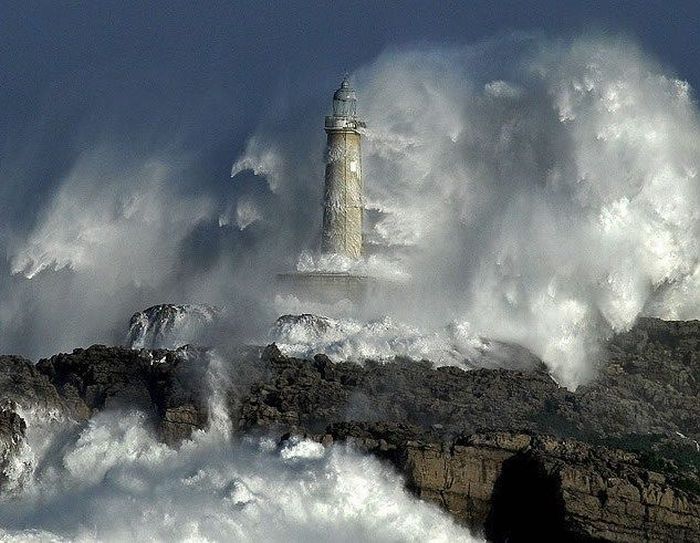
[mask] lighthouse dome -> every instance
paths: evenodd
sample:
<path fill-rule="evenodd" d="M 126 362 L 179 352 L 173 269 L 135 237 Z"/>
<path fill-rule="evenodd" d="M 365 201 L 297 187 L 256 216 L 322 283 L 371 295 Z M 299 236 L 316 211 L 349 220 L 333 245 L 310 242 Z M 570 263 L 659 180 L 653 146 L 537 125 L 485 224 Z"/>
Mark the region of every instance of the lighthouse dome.
<path fill-rule="evenodd" d="M 333 98 L 333 115 L 336 116 L 352 117 L 356 116 L 356 105 L 357 99 L 355 91 L 350 85 L 347 77 L 343 79 L 340 87 L 335 92 Z"/>

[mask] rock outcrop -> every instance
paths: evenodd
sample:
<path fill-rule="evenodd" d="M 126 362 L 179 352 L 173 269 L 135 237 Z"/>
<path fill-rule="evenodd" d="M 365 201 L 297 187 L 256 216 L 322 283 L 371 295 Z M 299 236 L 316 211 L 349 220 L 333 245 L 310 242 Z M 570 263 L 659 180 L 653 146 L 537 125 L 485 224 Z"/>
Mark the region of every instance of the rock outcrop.
<path fill-rule="evenodd" d="M 15 466 L 20 462 L 20 449 L 25 438 L 26 424 L 24 420 L 15 410 L 15 405 L 11 402 L 7 402 L 0 407 L 0 491 L 4 492 L 16 483 L 15 479 L 21 476 L 21 468 L 19 474 Z"/>
<path fill-rule="evenodd" d="M 523 434 L 491 433 L 463 437 L 449 444 L 406 442 L 399 453 L 397 466 L 407 475 L 409 485 L 421 498 L 436 502 L 471 525 L 484 526 L 488 539 L 495 542 L 540 541 L 613 541 L 631 543 L 641 541 L 696 541 L 700 533 L 700 501 L 697 496 L 671 485 L 662 474 L 645 469 L 634 454 L 617 450 L 591 446 L 575 441 Z"/>
<path fill-rule="evenodd" d="M 558 386 L 540 365 L 528 363 L 529 370 L 434 368 L 431 363 L 398 359 L 389 362 L 335 363 L 322 353 L 309 360 L 284 356 L 275 345 L 223 354 L 213 370 L 210 352 L 188 346 L 174 351 L 95 346 L 42 360 L 35 366 L 20 357 L 0 357 L 0 386 L 6 402 L 0 410 L 0 472 L 7 473 L 26 433 L 21 408 L 52 410 L 82 421 L 101 409 L 137 407 L 151 414 L 162 439 L 173 446 L 207 424 L 211 380 L 228 409 L 235 431 L 302 435 L 323 443 L 350 442 L 361 450 L 387 460 L 405 474 L 408 487 L 420 498 L 437 503 L 465 523 L 485 533 L 491 541 L 660 541 L 700 541 L 700 440 L 698 395 L 700 379 L 700 322 L 676 323 L 643 318 L 631 331 L 613 338 L 607 346 L 607 358 L 599 379 L 573 392 Z"/>
<path fill-rule="evenodd" d="M 460 436 L 448 441 L 442 440 L 433 433 L 405 423 L 367 423 L 351 422 L 330 425 L 322 434 L 303 434 L 328 446 L 336 442 L 349 442 L 358 450 L 389 460 L 405 475 L 408 487 L 421 499 L 435 503 L 472 528 L 483 533 L 491 542 L 627 542 L 695 542 L 700 536 L 700 497 L 697 492 L 681 488 L 664 474 L 647 468 L 643 458 L 632 452 L 587 444 L 576 440 L 527 433 L 489 432 Z"/>
<path fill-rule="evenodd" d="M 597 380 L 577 391 L 585 406 L 585 417 L 597 419 L 602 433 L 609 435 L 621 435 L 625 433 L 649 433 L 680 432 L 690 439 L 700 441 L 700 402 L 698 396 L 700 389 L 700 321 L 662 321 L 658 319 L 643 318 L 628 332 L 613 337 L 607 344 L 605 362 Z"/>
<path fill-rule="evenodd" d="M 130 320 L 126 341 L 126 346 L 133 349 L 175 349 L 184 345 L 194 343 L 201 344 L 201 340 L 205 339 L 212 332 L 223 313 L 220 308 L 205 304 L 163 304 L 150 307 L 133 315 Z"/>
<path fill-rule="evenodd" d="M 485 531 L 491 541 L 700 541 L 700 509 L 698 475 L 698 353 L 699 323 L 670 323 L 646 318 L 632 331 L 616 338 L 609 345 L 609 360 L 599 380 L 573 393 L 556 385 L 544 371 L 475 370 L 466 372 L 453 367 L 433 368 L 430 364 L 397 360 L 391 363 L 335 364 L 322 354 L 309 361 L 284 356 L 273 344 L 263 351 L 262 361 L 269 369 L 269 378 L 253 386 L 241 403 L 239 428 L 246 431 L 258 428 L 301 434 L 321 442 L 350 441 L 362 450 L 390 460 L 406 475 L 409 487 L 420 497 L 437 503 L 468 524 Z"/>
<path fill-rule="evenodd" d="M 54 412 L 58 414 L 67 414 L 80 417 L 80 406 L 69 403 L 60 395 L 48 377 L 44 374 L 30 361 L 18 356 L 6 356 L 0 356 L 0 392 L 2 396 L 2 401 L 6 403 L 11 402 L 24 409 L 38 409 L 47 412 Z"/>
<path fill-rule="evenodd" d="M 169 444 L 175 444 L 188 437 L 194 429 L 203 428 L 207 421 L 206 386 L 205 377 L 208 366 L 205 352 L 190 348 L 173 351 L 158 350 L 150 351 L 140 351 L 123 348 L 95 345 L 87 349 L 77 349 L 69 354 L 60 354 L 38 362 L 35 369 L 44 375 L 76 413 L 85 419 L 96 411 L 109 408 L 138 408 L 152 414 L 161 437 Z"/>
<path fill-rule="evenodd" d="M 697 400 L 700 387 L 699 362 L 696 344 L 680 342 L 674 334 L 676 324 L 645 318 L 630 334 L 643 333 L 649 327 L 665 328 L 664 343 L 659 340 L 647 340 L 650 351 L 643 356 L 630 347 L 620 347 L 618 342 L 630 341 L 624 335 L 610 343 L 610 363 L 602 370 L 601 379 L 572 392 L 557 385 L 541 366 L 529 371 L 498 369 L 478 369 L 466 371 L 453 367 L 434 368 L 431 363 L 400 360 L 384 363 L 366 361 L 362 366 L 349 363 L 334 363 L 324 355 L 317 355 L 312 362 L 285 356 L 273 345 L 264 350 L 262 362 L 269 367 L 270 377 L 254 387 L 243 403 L 240 427 L 267 426 L 282 422 L 290 427 L 299 426 L 315 432 L 329 422 L 353 420 L 370 421 L 380 420 L 409 422 L 425 428 L 436 426 L 443 437 L 483 430 L 510 431 L 514 429 L 602 443 L 609 439 L 620 445 L 637 435 L 686 436 L 688 446 L 699 440 L 700 404 Z M 692 334 L 700 338 L 700 323 L 695 323 Z"/>
<path fill-rule="evenodd" d="M 205 427 L 207 415 L 204 378 L 208 364 L 201 360 L 203 353 L 192 349 L 182 349 L 178 351 L 136 351 L 119 347 L 106 347 L 102 345 L 94 345 L 86 349 L 77 349 L 69 354 L 60 354 L 40 361 L 35 365 L 23 358 L 12 356 L 0 356 L 0 387 L 4 400 L 13 402 L 26 409 L 38 409 L 54 413 L 58 416 L 79 421 L 89 418 L 95 411 L 110 408 L 139 408 L 153 414 L 160 435 L 166 442 L 174 444 L 189 436 L 193 429 Z"/>

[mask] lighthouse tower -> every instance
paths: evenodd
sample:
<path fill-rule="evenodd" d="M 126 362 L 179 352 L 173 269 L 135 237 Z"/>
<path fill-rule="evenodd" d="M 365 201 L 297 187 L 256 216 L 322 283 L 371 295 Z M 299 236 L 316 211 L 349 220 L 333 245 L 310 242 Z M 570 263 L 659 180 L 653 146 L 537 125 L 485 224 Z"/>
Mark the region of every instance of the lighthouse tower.
<path fill-rule="evenodd" d="M 351 260 L 359 260 L 363 254 L 363 221 L 364 207 L 361 150 L 361 138 L 365 124 L 357 117 L 357 97 L 346 76 L 334 94 L 332 115 L 325 116 L 325 129 L 327 137 L 321 252 L 325 255 L 339 255 Z M 344 265 L 335 270 L 321 269 L 311 269 L 279 274 L 278 278 L 282 293 L 293 295 L 296 300 L 311 301 L 324 303 L 343 299 L 358 303 L 369 299 L 371 290 L 374 300 L 381 282 L 370 276 L 346 270 Z"/>
<path fill-rule="evenodd" d="M 333 114 L 325 117 L 325 128 L 327 140 L 322 240 L 322 253 L 343 255 L 352 259 L 360 259 L 363 251 L 363 187 L 361 153 L 361 130 L 366 125 L 357 118 L 357 97 L 346 76 L 333 97 Z"/>

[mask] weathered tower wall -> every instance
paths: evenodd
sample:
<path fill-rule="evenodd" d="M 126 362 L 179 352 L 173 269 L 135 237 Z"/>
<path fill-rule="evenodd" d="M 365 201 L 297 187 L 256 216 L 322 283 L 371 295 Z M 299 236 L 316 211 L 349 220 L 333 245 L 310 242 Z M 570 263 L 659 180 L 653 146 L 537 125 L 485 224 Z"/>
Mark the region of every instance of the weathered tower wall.
<path fill-rule="evenodd" d="M 362 256 L 363 208 L 363 187 L 361 157 L 361 136 L 357 129 L 357 123 L 349 119 L 327 117 L 326 122 L 327 141 L 322 242 L 322 252 L 338 254 L 357 259 Z"/>

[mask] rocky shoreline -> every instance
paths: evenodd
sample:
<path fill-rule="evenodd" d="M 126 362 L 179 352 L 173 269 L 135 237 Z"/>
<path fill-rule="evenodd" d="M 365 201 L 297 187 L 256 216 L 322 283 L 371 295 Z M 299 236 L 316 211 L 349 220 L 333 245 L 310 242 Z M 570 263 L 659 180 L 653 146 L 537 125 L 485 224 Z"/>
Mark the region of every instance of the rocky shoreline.
<path fill-rule="evenodd" d="M 434 502 L 492 541 L 548 541 L 700 541 L 699 445 L 700 323 L 641 319 L 631 331 L 613 338 L 606 347 L 606 361 L 597 380 L 572 392 L 558 386 L 540 365 L 531 370 L 434 368 L 432 363 L 401 360 L 385 363 L 367 361 L 362 365 L 332 361 L 321 353 L 311 361 L 284 356 L 275 346 L 218 354 L 215 369 L 209 351 L 189 346 L 173 351 L 94 346 L 39 361 L 36 365 L 17 356 L 0 356 L 0 389 L 4 395 L 0 413 L 0 490 L 9 486 L 7 472 L 27 429 L 21 413 L 36 408 L 81 423 L 103 409 L 139 408 L 149 414 L 160 439 L 175 447 L 195 429 L 207 427 L 210 394 L 213 387 L 221 395 L 236 434 L 264 433 L 283 439 L 300 435 L 324 443 L 351 442 L 357 449 L 389 461 L 405 476 L 407 485 L 419 498 Z"/>

